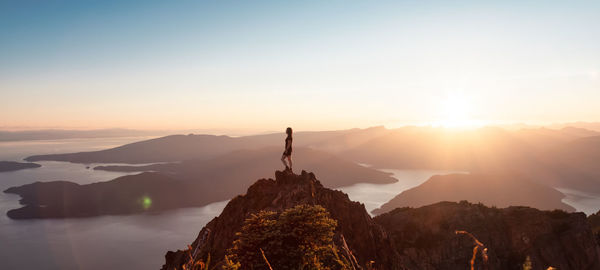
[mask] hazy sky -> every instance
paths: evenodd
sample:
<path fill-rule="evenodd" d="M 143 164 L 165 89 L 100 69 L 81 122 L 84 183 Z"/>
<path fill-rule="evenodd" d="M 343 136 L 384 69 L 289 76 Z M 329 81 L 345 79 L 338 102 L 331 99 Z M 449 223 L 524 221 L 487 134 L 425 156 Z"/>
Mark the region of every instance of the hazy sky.
<path fill-rule="evenodd" d="M 327 129 L 384 125 L 391 127 L 407 124 L 474 123 L 600 121 L 600 1 L 220 1 L 46 1 L 0 1 L 0 127 L 125 128 L 183 128 L 277 130 L 289 125 L 302 129 Z"/>

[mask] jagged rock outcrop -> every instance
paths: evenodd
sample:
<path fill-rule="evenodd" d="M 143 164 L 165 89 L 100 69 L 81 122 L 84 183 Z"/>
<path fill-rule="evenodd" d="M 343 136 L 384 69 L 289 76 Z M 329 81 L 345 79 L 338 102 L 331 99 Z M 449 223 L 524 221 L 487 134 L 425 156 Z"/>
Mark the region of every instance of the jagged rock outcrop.
<path fill-rule="evenodd" d="M 200 247 L 197 258 L 205 258 L 210 253 L 213 266 L 221 260 L 248 216 L 261 210 L 281 211 L 299 204 L 317 204 L 325 207 L 338 222 L 335 240 L 343 234 L 350 248 L 361 264 L 374 259 L 376 269 L 451 269 L 461 270 L 468 269 L 475 242 L 466 235 L 454 233 L 458 230 L 468 231 L 480 240 L 488 250 L 489 260 L 483 268 L 481 254 L 476 258 L 477 269 L 521 269 L 528 255 L 535 269 L 545 269 L 549 266 L 565 269 L 589 270 L 600 269 L 600 250 L 585 215 L 581 213 L 567 213 L 563 211 L 543 211 L 527 207 L 492 208 L 480 204 L 443 202 L 418 208 L 400 208 L 373 218 L 369 216 L 362 204 L 350 201 L 346 194 L 323 187 L 313 174 L 302 171 L 300 175 L 284 172 L 276 172 L 275 179 L 261 179 L 248 188 L 247 193 L 236 197 L 230 201 L 221 214 L 206 225 L 192 245 L 195 249 L 207 231 L 211 232 Z M 187 258 L 184 251 L 166 253 L 166 262 L 162 269 L 180 269 Z"/>
<path fill-rule="evenodd" d="M 530 257 L 533 269 L 545 269 L 550 266 L 560 269 L 600 269 L 599 250 L 585 215 L 581 213 L 567 213 L 559 210 L 551 211 L 542 211 L 527 207 L 490 208 L 480 204 L 443 202 L 418 208 L 399 208 L 376 217 L 375 221 L 386 229 L 401 256 L 401 263 L 410 269 L 467 269 L 474 243 L 468 236 L 455 234 L 455 230 L 464 230 L 471 233 L 488 248 L 488 269 L 521 269 L 526 257 Z M 477 260 L 479 266 L 475 269 L 481 269 L 482 258 L 478 255 Z"/>
<path fill-rule="evenodd" d="M 247 193 L 233 198 L 227 205 L 219 217 L 215 218 L 204 227 L 192 245 L 196 247 L 199 239 L 207 229 L 211 231 L 205 245 L 200 249 L 199 258 L 205 258 L 209 252 L 213 262 L 221 260 L 234 240 L 235 233 L 239 231 L 245 219 L 252 213 L 256 213 L 262 210 L 280 211 L 301 204 L 321 205 L 329 211 L 332 217 L 338 221 L 338 227 L 336 231 L 336 240 L 343 234 L 347 243 L 361 264 L 373 260 L 383 265 L 398 265 L 398 257 L 390 239 L 381 227 L 373 221 L 361 203 L 350 201 L 347 195 L 340 191 L 324 188 L 313 173 L 308 173 L 304 171 L 299 175 L 288 172 L 277 171 L 274 179 L 261 179 L 248 188 Z M 166 253 L 166 262 L 162 269 L 179 269 L 185 258 L 183 251 Z"/>

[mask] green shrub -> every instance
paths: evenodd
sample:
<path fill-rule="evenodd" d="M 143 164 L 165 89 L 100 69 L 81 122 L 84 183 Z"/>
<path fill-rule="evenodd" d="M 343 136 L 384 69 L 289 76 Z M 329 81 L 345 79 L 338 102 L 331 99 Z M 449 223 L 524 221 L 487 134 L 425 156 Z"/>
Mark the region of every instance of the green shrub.
<path fill-rule="evenodd" d="M 338 222 L 329 217 L 329 213 L 322 206 L 302 205 L 287 209 L 281 213 L 277 213 L 270 211 L 262 211 L 249 217 L 245 222 L 240 232 L 236 234 L 237 238 L 228 252 L 231 260 L 241 265 L 241 269 L 268 269 L 266 258 L 273 268 L 278 270 L 293 269 L 349 269 L 346 258 L 338 256 L 338 250 L 333 241 L 334 231 Z M 265 258 L 261 252 L 261 248 L 264 252 Z"/>

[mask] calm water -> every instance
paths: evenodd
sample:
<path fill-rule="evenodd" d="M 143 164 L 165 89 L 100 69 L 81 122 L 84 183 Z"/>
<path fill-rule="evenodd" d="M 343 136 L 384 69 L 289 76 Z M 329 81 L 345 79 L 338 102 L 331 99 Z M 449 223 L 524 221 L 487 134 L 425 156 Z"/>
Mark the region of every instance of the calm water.
<path fill-rule="evenodd" d="M 8 219 L 5 214 L 8 210 L 19 207 L 17 195 L 0 193 L 0 269 L 127 269 L 131 270 L 158 269 L 163 264 L 165 251 L 185 248 L 187 244 L 195 238 L 202 227 L 221 212 L 228 201 L 214 203 L 204 207 L 182 209 L 158 214 L 144 214 L 125 216 L 107 216 L 75 219 L 15 220 Z M 98 164 L 75 164 L 63 162 L 39 162 L 43 167 L 13 172 L 0 173 L 0 191 L 10 187 L 40 181 L 66 180 L 82 184 L 109 180 L 127 174 L 123 173 L 89 170 L 86 166 L 92 167 Z M 122 138 L 13 142 L 0 143 L 0 160 L 21 160 L 27 156 L 35 154 L 58 153 L 104 149 L 143 139 L 144 138 Z M 452 173 L 448 171 L 422 171 L 384 170 L 392 173 L 400 181 L 392 184 L 378 185 L 365 183 L 339 188 L 349 194 L 350 199 L 364 203 L 368 211 L 372 211 L 404 190 L 417 186 L 433 175 Z M 565 202 L 588 214 L 600 208 L 600 196 L 574 191 L 560 190 L 568 195 Z"/>
<path fill-rule="evenodd" d="M 455 173 L 463 173 L 465 172 L 453 171 L 429 170 L 403 170 L 383 169 L 383 171 L 392 173 L 394 178 L 400 180 L 396 183 L 380 185 L 376 184 L 361 183 L 338 189 L 346 193 L 351 200 L 362 202 L 369 213 L 373 210 L 379 207 L 390 200 L 401 192 L 421 184 L 434 175 L 441 175 Z M 600 194 L 593 194 L 582 191 L 560 188 L 555 188 L 567 196 L 561 201 L 575 208 L 577 211 L 586 213 L 588 215 L 596 213 L 600 210 Z"/>
<path fill-rule="evenodd" d="M 390 184 L 377 184 L 361 183 L 338 189 L 348 194 L 349 198 L 354 201 L 362 202 L 369 213 L 384 204 L 403 191 L 418 186 L 434 175 L 439 175 L 455 173 L 460 173 L 453 171 L 429 170 L 402 170 L 384 169 L 380 171 L 390 172 L 394 175 L 392 176 L 400 181 Z"/>
<path fill-rule="evenodd" d="M 19 196 L 1 192 L 0 200 L 0 269 L 159 269 L 164 261 L 164 255 L 167 250 L 181 249 L 194 239 L 202 227 L 211 219 L 219 214 L 227 202 L 214 203 L 205 207 L 181 209 L 160 214 L 146 214 L 126 216 L 108 216 L 74 219 L 10 220 L 5 214 L 8 210 L 19 207 L 18 201 Z M 19 171 L 0 173 L 0 191 L 10 187 L 40 181 L 66 180 L 83 184 L 110 180 L 126 174 L 85 169 L 87 165 L 60 162 L 39 162 L 43 167 Z M 0 160 L 21 160 L 27 156 L 35 154 L 96 150 L 120 145 L 145 138 L 98 139 L 18 142 L 0 143 Z"/>
<path fill-rule="evenodd" d="M 556 188 L 561 192 L 567 196 L 562 200 L 565 203 L 570 205 L 579 211 L 586 213 L 588 215 L 598 212 L 600 209 L 600 195 L 596 194 L 593 194 L 581 191 L 574 190 L 562 188 Z"/>

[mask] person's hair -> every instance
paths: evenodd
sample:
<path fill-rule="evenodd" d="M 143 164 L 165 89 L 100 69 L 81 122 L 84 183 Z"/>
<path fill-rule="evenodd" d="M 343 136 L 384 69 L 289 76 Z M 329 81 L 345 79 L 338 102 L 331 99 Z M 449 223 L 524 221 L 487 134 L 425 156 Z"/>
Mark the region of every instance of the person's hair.
<path fill-rule="evenodd" d="M 290 137 L 292 134 L 292 128 L 291 127 L 287 127 L 286 131 L 286 135 L 287 133 Z"/>

